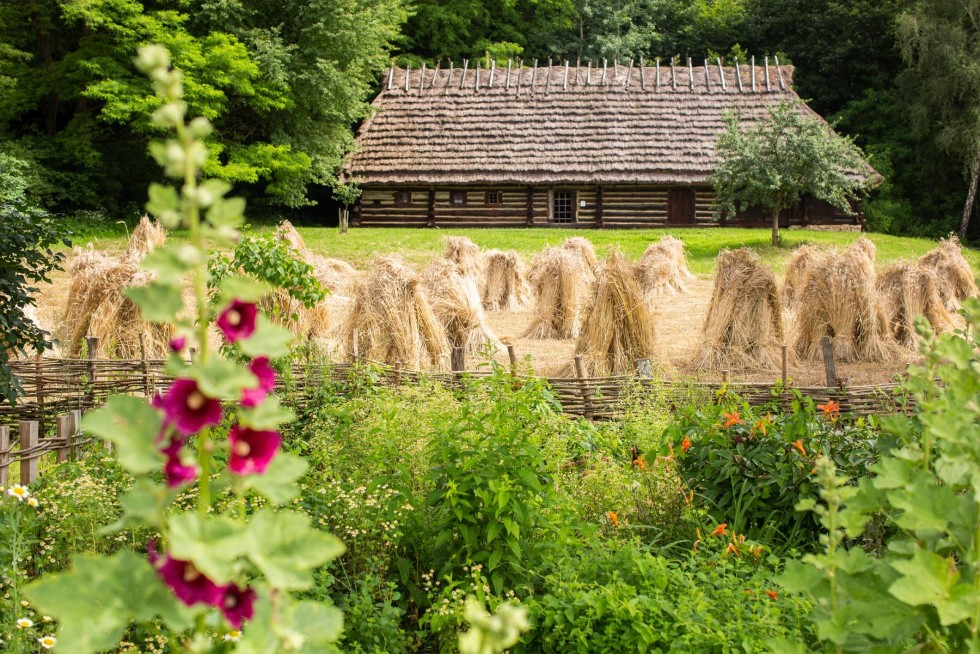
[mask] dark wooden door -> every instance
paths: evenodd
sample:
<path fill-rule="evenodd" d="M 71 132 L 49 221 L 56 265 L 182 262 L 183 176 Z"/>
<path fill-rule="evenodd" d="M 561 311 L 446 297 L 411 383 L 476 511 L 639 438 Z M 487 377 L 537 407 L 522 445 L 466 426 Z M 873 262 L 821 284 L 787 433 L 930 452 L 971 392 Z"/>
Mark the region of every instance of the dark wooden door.
<path fill-rule="evenodd" d="M 667 225 L 687 225 L 694 224 L 695 220 L 695 204 L 694 191 L 690 189 L 671 189 L 668 191 L 667 214 Z"/>

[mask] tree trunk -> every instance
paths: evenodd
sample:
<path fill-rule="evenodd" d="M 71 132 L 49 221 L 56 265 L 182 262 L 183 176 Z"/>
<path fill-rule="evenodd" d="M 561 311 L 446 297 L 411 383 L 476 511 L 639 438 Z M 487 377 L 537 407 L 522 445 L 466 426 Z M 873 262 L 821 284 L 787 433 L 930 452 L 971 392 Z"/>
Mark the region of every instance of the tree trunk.
<path fill-rule="evenodd" d="M 778 240 L 779 218 L 779 213 L 779 211 L 772 212 L 772 244 L 774 247 L 778 246 Z"/>
<path fill-rule="evenodd" d="M 977 156 L 972 166 L 971 179 L 960 227 L 958 233 L 960 239 L 965 239 L 976 196 L 978 184 L 978 177 L 980 177 L 980 147 L 977 151 Z"/>

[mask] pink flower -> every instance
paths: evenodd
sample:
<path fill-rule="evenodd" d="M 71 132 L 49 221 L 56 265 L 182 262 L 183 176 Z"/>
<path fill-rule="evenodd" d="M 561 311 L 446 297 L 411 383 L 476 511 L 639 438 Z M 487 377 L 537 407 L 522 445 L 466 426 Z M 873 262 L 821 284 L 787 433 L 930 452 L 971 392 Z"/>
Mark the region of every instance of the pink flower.
<path fill-rule="evenodd" d="M 171 589 L 177 598 L 187 606 L 202 603 L 222 608 L 225 591 L 224 587 L 219 586 L 199 571 L 192 562 L 176 559 L 168 554 L 163 559 L 156 553 L 154 544 L 151 540 L 148 546 L 150 560 L 160 577 Z"/>
<path fill-rule="evenodd" d="M 225 587 L 223 600 L 220 607 L 222 612 L 234 629 L 240 629 L 244 621 L 252 619 L 254 612 L 254 606 L 257 596 L 256 592 L 250 587 L 240 588 L 236 584 L 232 583 Z"/>
<path fill-rule="evenodd" d="M 170 340 L 170 348 L 172 352 L 176 353 L 180 353 L 185 348 L 187 340 L 186 336 L 178 336 Z"/>
<path fill-rule="evenodd" d="M 233 343 L 250 337 L 254 332 L 256 327 L 257 309 L 256 304 L 242 302 L 236 299 L 221 314 L 216 321 L 216 325 L 222 332 L 229 343 Z"/>
<path fill-rule="evenodd" d="M 259 384 L 257 388 L 244 389 L 241 401 L 242 406 L 249 407 L 253 407 L 258 406 L 275 386 L 276 378 L 275 370 L 269 364 L 269 359 L 266 357 L 257 357 L 250 363 L 249 370 L 257 377 Z"/>
<path fill-rule="evenodd" d="M 166 457 L 166 461 L 164 465 L 163 472 L 167 480 L 169 487 L 174 488 L 193 481 L 197 478 L 198 474 L 197 467 L 193 465 L 189 466 L 182 463 L 179 454 L 182 444 L 182 439 L 177 439 L 172 441 L 170 445 L 162 450 Z"/>
<path fill-rule="evenodd" d="M 263 473 L 277 452 L 281 442 L 281 436 L 276 431 L 255 430 L 236 424 L 229 432 L 230 455 L 228 463 L 229 470 L 234 474 L 240 475 L 257 474 Z"/>
<path fill-rule="evenodd" d="M 178 432 L 185 435 L 195 433 L 207 426 L 218 424 L 222 418 L 222 411 L 220 402 L 203 394 L 199 389 L 196 381 L 189 379 L 176 379 L 168 390 L 166 395 L 154 399 L 153 406 L 163 411 L 165 415 L 165 423 L 174 425 Z"/>

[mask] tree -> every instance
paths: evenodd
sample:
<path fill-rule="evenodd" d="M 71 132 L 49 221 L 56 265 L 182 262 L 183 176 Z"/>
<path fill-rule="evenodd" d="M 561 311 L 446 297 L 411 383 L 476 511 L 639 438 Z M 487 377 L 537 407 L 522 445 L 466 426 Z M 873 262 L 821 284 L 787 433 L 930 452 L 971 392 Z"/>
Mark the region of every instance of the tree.
<path fill-rule="evenodd" d="M 910 67 L 905 79 L 914 92 L 916 121 L 921 129 L 939 125 L 936 139 L 942 150 L 962 163 L 970 176 L 959 231 L 960 238 L 965 237 L 974 205 L 980 173 L 980 68 L 977 64 L 980 59 L 980 0 L 929 0 L 916 3 L 912 9 L 898 17 L 898 32 L 903 56 Z"/>
<path fill-rule="evenodd" d="M 725 115 L 726 128 L 715 145 L 720 161 L 712 180 L 716 191 L 715 207 L 719 215 L 732 215 L 740 207 L 761 206 L 765 215 L 772 220 L 772 244 L 778 246 L 778 218 L 780 211 L 791 207 L 807 195 L 823 200 L 847 212 L 852 212 L 851 203 L 858 199 L 871 182 L 861 150 L 848 139 L 834 134 L 826 124 L 817 118 L 805 114 L 805 108 L 793 102 L 784 102 L 771 108 L 769 116 L 753 128 L 743 130 L 738 112 L 730 112 Z"/>

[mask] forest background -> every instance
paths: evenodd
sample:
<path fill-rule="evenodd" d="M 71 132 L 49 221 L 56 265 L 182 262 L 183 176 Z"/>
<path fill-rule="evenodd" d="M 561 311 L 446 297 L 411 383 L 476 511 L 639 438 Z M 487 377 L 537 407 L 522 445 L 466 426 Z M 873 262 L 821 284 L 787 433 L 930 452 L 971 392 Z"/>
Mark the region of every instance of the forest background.
<path fill-rule="evenodd" d="M 980 155 L 980 0 L 613 0 L 0 0 L 0 202 L 25 203 L 82 221 L 111 223 L 140 213 L 147 184 L 160 175 L 147 149 L 157 130 L 150 119 L 159 102 L 132 62 L 138 45 L 154 42 L 164 44 L 183 73 L 189 114 L 206 116 L 215 124 L 204 174 L 228 180 L 250 201 L 250 213 L 327 221 L 338 190 L 337 173 L 387 65 L 470 59 L 576 60 L 705 59 L 775 55 L 796 66 L 795 87 L 814 109 L 861 146 L 886 181 L 864 204 L 871 230 L 934 237 L 958 229 Z M 980 239 L 980 220 L 973 219 L 969 240 Z"/>

